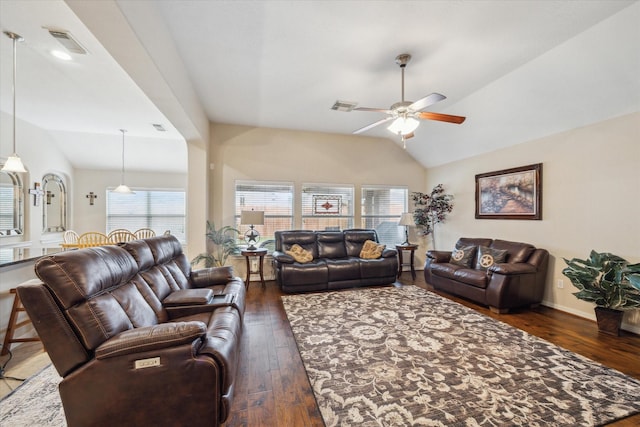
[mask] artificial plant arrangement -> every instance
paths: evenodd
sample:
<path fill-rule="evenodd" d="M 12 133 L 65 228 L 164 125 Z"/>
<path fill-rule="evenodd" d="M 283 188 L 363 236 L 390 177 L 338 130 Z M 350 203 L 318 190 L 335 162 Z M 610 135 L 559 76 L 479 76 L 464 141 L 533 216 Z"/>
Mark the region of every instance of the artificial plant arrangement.
<path fill-rule="evenodd" d="M 230 226 L 224 226 L 217 230 L 213 222 L 207 221 L 207 248 L 209 252 L 198 254 L 191 262 L 192 266 L 199 264 L 200 262 L 204 262 L 204 268 L 224 266 L 229 256 L 237 251 L 238 247 L 237 242 L 237 238 L 240 232 L 236 229 Z"/>
<path fill-rule="evenodd" d="M 582 259 L 574 258 L 570 260 L 564 259 L 567 265 L 562 272 L 579 291 L 573 294 L 579 299 L 595 303 L 595 309 L 599 327 L 601 331 L 618 335 L 623 312 L 621 311 L 640 307 L 640 263 L 630 265 L 627 260 L 610 253 L 599 253 L 592 250 L 588 259 Z M 615 316 L 615 320 L 602 320 L 607 314 Z"/>
<path fill-rule="evenodd" d="M 453 210 L 453 202 L 454 196 L 450 194 L 446 194 L 442 184 L 438 184 L 432 190 L 430 194 L 418 192 L 411 192 L 411 198 L 415 206 L 414 213 L 414 220 L 418 229 L 418 234 L 425 236 L 431 234 L 435 249 L 435 225 L 444 222 L 447 216 Z"/>

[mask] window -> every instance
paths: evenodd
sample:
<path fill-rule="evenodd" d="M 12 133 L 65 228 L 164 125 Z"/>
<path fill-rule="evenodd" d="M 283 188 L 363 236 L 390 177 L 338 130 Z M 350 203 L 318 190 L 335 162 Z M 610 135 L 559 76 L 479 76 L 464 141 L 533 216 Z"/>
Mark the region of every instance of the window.
<path fill-rule="evenodd" d="M 337 230 L 353 228 L 354 214 L 354 187 L 349 185 L 307 184 L 303 184 L 302 193 L 302 228 L 309 230 Z"/>
<path fill-rule="evenodd" d="M 376 229 L 380 242 L 389 246 L 392 246 L 404 241 L 404 228 L 397 225 L 403 212 L 407 212 L 408 200 L 408 191 L 406 187 L 372 186 L 362 186 L 362 193 L 361 216 L 361 228 Z"/>
<path fill-rule="evenodd" d="M 249 229 L 246 225 L 240 226 L 240 215 L 243 210 L 264 211 L 264 225 L 258 225 L 254 228 L 260 233 L 260 245 L 270 248 L 269 244 L 273 241 L 275 231 L 292 229 L 293 223 L 293 214 L 294 188 L 293 183 L 250 181 L 236 181 L 235 196 L 235 227 L 243 233 Z"/>
<path fill-rule="evenodd" d="M 182 242 L 186 242 L 186 221 L 185 192 L 181 190 L 143 190 L 135 189 L 135 194 L 121 194 L 107 191 L 107 233 L 114 229 L 123 228 L 134 232 L 141 228 L 152 228 L 158 236 L 168 230 Z"/>

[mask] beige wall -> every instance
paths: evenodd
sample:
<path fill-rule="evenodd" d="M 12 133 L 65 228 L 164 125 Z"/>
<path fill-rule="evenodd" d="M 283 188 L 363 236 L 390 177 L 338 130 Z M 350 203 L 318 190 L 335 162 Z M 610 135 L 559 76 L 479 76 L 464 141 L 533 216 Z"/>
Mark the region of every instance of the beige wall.
<path fill-rule="evenodd" d="M 594 319 L 593 305 L 579 300 L 572 295 L 576 290 L 561 272 L 565 265 L 563 258 L 587 257 L 591 249 L 615 253 L 632 262 L 640 262 L 640 222 L 637 215 L 640 209 L 640 114 L 635 113 L 483 155 L 427 170 L 427 187 L 431 188 L 438 183 L 443 183 L 448 192 L 455 194 L 455 207 L 448 221 L 437 229 L 437 249 L 451 249 L 459 236 L 488 237 L 527 242 L 549 250 L 551 257 L 550 270 L 543 304 L 585 317 Z M 475 207 L 475 174 L 543 162 L 543 219 L 539 221 L 478 220 L 474 219 Z M 623 328 L 640 333 L 640 310 L 626 312 Z M 561 289 L 557 287 L 558 280 L 563 280 L 565 286 Z"/>

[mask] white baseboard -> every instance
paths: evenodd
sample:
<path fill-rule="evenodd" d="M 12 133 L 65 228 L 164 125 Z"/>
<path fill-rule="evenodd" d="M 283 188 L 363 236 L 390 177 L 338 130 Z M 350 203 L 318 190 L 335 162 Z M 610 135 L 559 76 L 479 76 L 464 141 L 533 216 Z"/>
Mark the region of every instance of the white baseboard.
<path fill-rule="evenodd" d="M 595 321 L 596 320 L 595 313 L 596 312 L 588 313 L 568 307 L 562 305 L 556 304 L 550 301 L 545 301 L 543 300 L 541 304 L 548 307 L 552 308 L 575 315 L 584 318 Z M 640 335 L 640 326 L 630 324 L 626 322 L 622 322 L 621 329 Z"/>

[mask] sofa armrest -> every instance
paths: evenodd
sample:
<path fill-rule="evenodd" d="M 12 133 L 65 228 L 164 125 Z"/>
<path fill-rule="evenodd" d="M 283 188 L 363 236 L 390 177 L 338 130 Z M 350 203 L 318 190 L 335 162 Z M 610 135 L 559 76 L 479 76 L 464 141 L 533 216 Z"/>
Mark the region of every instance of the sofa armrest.
<path fill-rule="evenodd" d="M 385 248 L 382 253 L 381 256 L 381 258 L 393 258 L 397 256 L 397 250 L 392 248 Z"/>
<path fill-rule="evenodd" d="M 175 346 L 192 343 L 194 340 L 203 338 L 206 334 L 206 326 L 203 322 L 197 321 L 191 321 L 187 322 L 165 323 L 152 326 L 132 329 L 123 332 L 106 341 L 96 349 L 95 353 L 96 359 L 103 359 L 141 352 L 158 350 Z"/>
<path fill-rule="evenodd" d="M 295 262 L 294 258 L 290 255 L 280 251 L 274 251 L 272 254 L 273 259 L 281 263 L 292 264 Z"/>
<path fill-rule="evenodd" d="M 199 288 L 225 284 L 234 278 L 233 273 L 233 268 L 230 266 L 225 266 L 223 267 L 211 267 L 192 271 L 190 277 L 193 286 Z"/>
<path fill-rule="evenodd" d="M 426 254 L 428 259 L 432 259 L 432 262 L 439 263 L 449 262 L 452 252 L 450 251 L 446 251 L 428 250 Z"/>
<path fill-rule="evenodd" d="M 536 267 L 531 265 L 527 263 L 498 263 L 489 267 L 488 270 L 491 273 L 495 274 L 512 275 L 527 274 L 536 273 L 537 271 Z"/>

